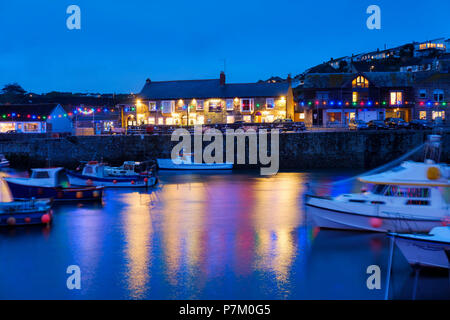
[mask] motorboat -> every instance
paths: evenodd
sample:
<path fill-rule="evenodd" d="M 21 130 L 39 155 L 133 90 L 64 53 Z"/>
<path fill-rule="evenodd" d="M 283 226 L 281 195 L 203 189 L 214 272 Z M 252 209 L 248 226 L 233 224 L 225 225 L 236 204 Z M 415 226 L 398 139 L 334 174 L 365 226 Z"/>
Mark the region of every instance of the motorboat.
<path fill-rule="evenodd" d="M 17 178 L 9 177 L 4 179 L 7 183 L 12 195 L 15 200 L 36 198 L 34 199 L 51 198 L 55 201 L 100 201 L 103 196 L 104 187 L 98 186 L 89 186 L 71 187 L 70 183 L 64 168 L 59 167 L 55 168 L 46 168 L 32 169 L 31 176 L 28 178 Z"/>
<path fill-rule="evenodd" d="M 433 228 L 441 225 L 450 219 L 450 209 L 447 197 L 450 185 L 449 178 L 449 166 L 427 158 L 424 162 L 405 161 L 393 169 L 377 174 L 362 176 L 358 178 L 361 182 L 371 185 L 371 190 L 359 193 L 343 194 L 336 197 L 326 197 L 311 195 L 307 196 L 306 203 L 307 213 L 311 215 L 316 224 L 320 227 L 325 228 L 383 232 L 428 232 Z"/>
<path fill-rule="evenodd" d="M 32 200 L 16 201 L 4 202 L 0 202 L 0 227 L 24 226 L 29 225 L 39 225 L 43 224 L 46 225 L 52 222 L 51 199 L 34 199 Z"/>
<path fill-rule="evenodd" d="M 430 267 L 450 269 L 450 226 L 434 227 L 428 234 L 393 234 L 395 237 L 395 242 L 398 247 L 409 263 L 414 266 Z"/>
<path fill-rule="evenodd" d="M 221 163 L 200 163 L 193 161 L 195 155 L 191 153 L 186 153 L 182 152 L 182 153 L 178 155 L 175 159 L 157 159 L 157 164 L 159 169 L 164 170 L 231 170 L 233 167 L 233 163 L 227 163 L 229 162 Z"/>
<path fill-rule="evenodd" d="M 10 163 L 3 154 L 0 154 L 0 168 L 4 168 L 9 167 Z"/>
<path fill-rule="evenodd" d="M 83 186 L 88 185 L 110 187 L 116 188 L 121 187 L 135 188 L 138 187 L 149 187 L 153 186 L 157 183 L 157 179 L 153 172 L 153 168 L 147 168 L 144 163 L 131 161 L 126 161 L 121 167 L 110 167 L 103 163 L 95 161 L 90 161 L 84 165 L 81 172 L 75 171 L 68 171 L 67 174 L 72 185 L 78 185 Z"/>

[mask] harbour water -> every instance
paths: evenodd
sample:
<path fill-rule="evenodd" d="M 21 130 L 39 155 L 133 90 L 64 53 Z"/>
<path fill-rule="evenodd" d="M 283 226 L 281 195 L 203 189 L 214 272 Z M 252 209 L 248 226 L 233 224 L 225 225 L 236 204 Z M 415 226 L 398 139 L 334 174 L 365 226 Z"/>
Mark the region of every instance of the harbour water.
<path fill-rule="evenodd" d="M 382 234 L 320 230 L 313 225 L 304 210 L 304 194 L 309 186 L 318 186 L 317 191 L 322 194 L 336 194 L 359 190 L 362 185 L 354 180 L 331 188 L 330 183 L 352 176 L 357 172 L 320 171 L 316 172 L 283 172 L 271 177 L 261 177 L 258 172 L 159 173 L 160 185 L 154 190 L 107 190 L 103 204 L 67 204 L 54 206 L 54 223 L 49 227 L 0 229 L 0 299 L 384 299 L 386 290 L 386 278 L 389 255 L 389 238 Z M 413 271 L 396 247 L 394 254 L 392 273 L 389 289 L 389 299 L 450 299 L 450 278 L 448 272 L 436 273 L 422 272 L 416 280 Z M 66 284 L 68 276 L 66 270 L 69 265 L 78 265 L 81 271 L 81 290 L 68 290 Z M 381 289 L 369 290 L 366 283 L 369 276 L 366 271 L 371 264 L 381 268 Z"/>

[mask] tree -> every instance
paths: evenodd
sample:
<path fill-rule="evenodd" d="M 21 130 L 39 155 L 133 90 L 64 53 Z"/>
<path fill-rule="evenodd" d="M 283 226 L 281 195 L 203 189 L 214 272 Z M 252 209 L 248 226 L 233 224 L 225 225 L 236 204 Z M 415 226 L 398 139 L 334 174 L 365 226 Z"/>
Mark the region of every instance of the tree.
<path fill-rule="evenodd" d="M 23 95 L 27 92 L 17 83 L 11 83 L 5 85 L 2 90 L 2 93 L 8 95 Z"/>

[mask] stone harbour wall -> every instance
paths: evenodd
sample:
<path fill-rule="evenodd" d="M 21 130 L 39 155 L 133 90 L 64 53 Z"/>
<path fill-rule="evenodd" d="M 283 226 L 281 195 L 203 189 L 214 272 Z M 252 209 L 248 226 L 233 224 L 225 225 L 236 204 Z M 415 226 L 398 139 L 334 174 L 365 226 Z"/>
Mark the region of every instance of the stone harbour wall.
<path fill-rule="evenodd" d="M 289 133 L 280 134 L 280 169 L 291 170 L 346 168 L 365 169 L 377 167 L 397 158 L 425 142 L 430 131 L 403 131 L 313 132 Z M 12 135 L 0 135 L 0 150 L 10 161 L 12 167 L 23 168 L 50 166 L 64 166 L 70 168 L 76 167 L 80 161 L 101 160 L 117 166 L 128 159 L 138 161 L 169 157 L 173 146 L 179 142 L 171 142 L 171 135 L 122 135 L 100 136 L 70 136 L 62 138 L 49 138 L 38 135 L 16 137 Z M 443 150 L 440 161 L 450 163 L 450 131 L 442 134 Z M 258 166 L 241 165 L 237 168 L 249 168 Z M 420 152 L 415 159 L 421 160 Z M 211 142 L 203 142 L 204 147 Z"/>

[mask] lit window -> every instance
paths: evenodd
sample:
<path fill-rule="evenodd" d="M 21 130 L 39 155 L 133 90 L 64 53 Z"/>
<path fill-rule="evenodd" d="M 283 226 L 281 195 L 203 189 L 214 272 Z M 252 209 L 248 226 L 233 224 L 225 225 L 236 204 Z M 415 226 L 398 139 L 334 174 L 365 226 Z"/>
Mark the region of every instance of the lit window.
<path fill-rule="evenodd" d="M 165 114 L 172 113 L 175 111 L 175 101 L 171 100 L 173 101 L 162 101 L 162 113 L 167 113 Z"/>
<path fill-rule="evenodd" d="M 167 118 L 166 119 L 166 125 L 172 125 L 174 122 L 173 118 L 169 117 Z"/>
<path fill-rule="evenodd" d="M 402 105 L 403 103 L 402 92 L 400 91 L 396 91 L 394 92 L 390 92 L 390 104 L 393 105 Z"/>
<path fill-rule="evenodd" d="M 358 102 L 358 93 L 357 92 L 353 92 L 352 95 L 352 102 Z"/>
<path fill-rule="evenodd" d="M 246 122 L 251 122 L 251 116 L 249 115 L 244 115 L 243 117 L 243 121 Z"/>
<path fill-rule="evenodd" d="M 438 118 L 442 119 L 443 121 L 445 118 L 445 111 L 432 111 L 432 119 L 435 120 Z"/>
<path fill-rule="evenodd" d="M 197 116 L 197 124 L 202 125 L 204 124 L 204 116 Z"/>
<path fill-rule="evenodd" d="M 158 118 L 158 123 L 159 125 L 163 125 L 164 123 L 164 118 Z"/>
<path fill-rule="evenodd" d="M 196 110 L 204 110 L 204 101 L 202 100 L 198 100 L 197 103 Z"/>
<path fill-rule="evenodd" d="M 369 83 L 367 79 L 366 78 L 362 76 L 357 76 L 352 82 L 352 87 L 355 88 L 367 88 L 369 87 Z"/>
<path fill-rule="evenodd" d="M 234 103 L 233 99 L 227 99 L 226 102 L 226 107 L 227 111 L 233 111 L 234 109 Z"/>
<path fill-rule="evenodd" d="M 155 124 L 155 118 L 153 117 L 149 117 L 148 119 L 148 123 L 151 124 Z"/>
<path fill-rule="evenodd" d="M 419 114 L 419 119 L 426 119 L 426 111 L 420 111 Z"/>
<path fill-rule="evenodd" d="M 299 119 L 303 119 L 301 120 L 305 119 L 305 113 L 300 113 L 299 115 Z"/>
<path fill-rule="evenodd" d="M 157 109 L 157 107 L 156 102 L 152 101 L 150 101 L 149 104 L 149 111 L 156 111 Z"/>
<path fill-rule="evenodd" d="M 234 116 L 230 115 L 229 114 L 226 118 L 227 123 L 234 123 Z"/>
<path fill-rule="evenodd" d="M 275 101 L 274 103 L 274 98 L 267 98 L 266 101 L 266 108 L 269 109 L 273 109 L 274 107 Z"/>
<path fill-rule="evenodd" d="M 254 103 L 253 99 L 241 99 L 241 112 L 253 112 L 254 108 Z"/>

